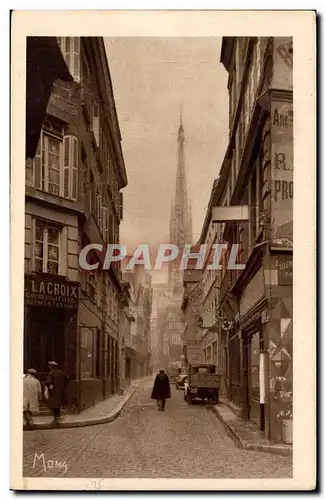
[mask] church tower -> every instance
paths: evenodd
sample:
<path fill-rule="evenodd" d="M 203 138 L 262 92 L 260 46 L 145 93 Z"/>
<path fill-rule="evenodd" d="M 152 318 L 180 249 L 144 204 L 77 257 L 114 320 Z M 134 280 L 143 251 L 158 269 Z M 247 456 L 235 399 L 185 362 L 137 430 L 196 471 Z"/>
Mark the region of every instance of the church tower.
<path fill-rule="evenodd" d="M 180 116 L 180 122 L 177 139 L 178 143 L 178 156 L 176 178 L 175 194 L 171 209 L 170 230 L 170 243 L 178 246 L 179 250 L 179 256 L 182 256 L 184 244 L 192 244 L 192 221 L 191 210 L 188 198 L 186 177 L 185 164 L 185 151 L 184 149 L 185 137 L 182 118 L 182 113 Z M 180 268 L 180 259 L 176 259 L 170 263 L 169 272 L 169 291 L 173 298 L 181 298 L 183 293 L 183 272 Z"/>

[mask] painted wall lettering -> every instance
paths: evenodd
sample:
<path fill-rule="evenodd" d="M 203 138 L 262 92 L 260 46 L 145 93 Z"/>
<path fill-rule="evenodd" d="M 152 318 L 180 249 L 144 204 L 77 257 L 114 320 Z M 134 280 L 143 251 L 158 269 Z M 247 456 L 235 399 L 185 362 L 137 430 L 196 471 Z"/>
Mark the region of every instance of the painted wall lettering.
<path fill-rule="evenodd" d="M 291 245 L 292 237 L 292 231 L 291 231 L 293 216 L 293 197 L 294 193 L 293 178 L 294 163 L 293 160 L 293 106 L 292 102 L 280 101 L 273 101 L 271 108 L 271 121 L 272 167 L 271 171 L 272 175 L 272 209 L 273 233 L 274 242 L 284 245 Z M 281 45 L 286 46 L 290 40 L 285 40 L 280 43 L 279 50 L 283 54 Z M 283 71 L 278 75 L 281 82 L 284 71 L 284 65 L 282 61 Z M 278 56 L 280 59 L 280 54 L 278 51 Z M 286 80 L 283 80 L 284 85 Z"/>
<path fill-rule="evenodd" d="M 273 115 L 273 123 L 271 124 L 275 125 L 288 128 L 293 126 L 293 114 L 292 110 L 288 110 L 287 114 L 280 112 L 278 108 L 275 108 Z"/>
<path fill-rule="evenodd" d="M 287 162 L 286 154 L 283 152 L 275 152 L 274 155 L 274 167 L 276 170 L 293 171 L 293 164 L 289 164 L 289 162 Z"/>
<path fill-rule="evenodd" d="M 292 199 L 293 197 L 293 181 L 275 180 L 274 183 L 274 198 L 275 202 L 277 202 L 281 200 L 285 200 Z"/>

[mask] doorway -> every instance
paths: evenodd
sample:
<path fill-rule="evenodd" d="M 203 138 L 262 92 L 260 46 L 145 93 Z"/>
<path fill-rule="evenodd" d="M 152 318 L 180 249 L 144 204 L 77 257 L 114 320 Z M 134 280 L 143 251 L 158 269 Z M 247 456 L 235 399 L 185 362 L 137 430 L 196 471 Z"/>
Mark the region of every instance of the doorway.
<path fill-rule="evenodd" d="M 25 326 L 25 344 L 24 363 L 25 369 L 32 368 L 36 369 L 39 373 L 44 374 L 48 372 L 48 362 L 52 360 L 63 366 L 66 361 L 65 328 L 65 312 L 60 310 L 51 309 L 36 307 L 32 307 L 29 311 L 27 322 Z"/>
<path fill-rule="evenodd" d="M 250 352 L 249 357 L 250 361 L 249 368 L 249 379 L 250 383 L 249 388 L 250 389 L 249 396 L 249 417 L 255 424 L 260 425 L 260 395 L 259 374 L 260 352 L 260 332 L 258 331 L 253 334 L 250 339 Z"/>
<path fill-rule="evenodd" d="M 245 409 L 246 418 L 258 426 L 263 430 L 262 426 L 264 425 L 262 419 L 262 406 L 260 403 L 260 356 L 262 337 L 261 331 L 259 329 L 253 333 L 246 334 L 244 348 L 244 369 L 245 401 L 246 411 Z"/>

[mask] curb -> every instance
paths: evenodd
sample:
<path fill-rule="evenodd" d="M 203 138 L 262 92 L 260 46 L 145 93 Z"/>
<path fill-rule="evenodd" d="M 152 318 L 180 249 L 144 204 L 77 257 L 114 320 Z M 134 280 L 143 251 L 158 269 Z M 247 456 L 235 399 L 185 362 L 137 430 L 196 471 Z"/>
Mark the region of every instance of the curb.
<path fill-rule="evenodd" d="M 72 421 L 61 422 L 58 426 L 55 426 L 51 423 L 36 423 L 30 428 L 22 429 L 25 431 L 30 431 L 42 429 L 42 430 L 49 429 L 53 430 L 54 429 L 58 430 L 59 429 L 73 428 L 90 426 L 103 424 L 112 422 L 119 416 L 122 410 L 131 397 L 136 391 L 139 387 L 140 383 L 134 387 L 127 393 L 125 398 L 118 404 L 116 408 L 106 415 L 101 417 L 97 417 L 92 419 Z"/>
<path fill-rule="evenodd" d="M 224 426 L 228 434 L 233 440 L 239 448 L 244 450 L 255 451 L 266 452 L 277 455 L 286 456 L 292 456 L 292 448 L 283 445 L 275 444 L 260 444 L 244 441 L 240 436 L 234 429 L 221 415 L 217 406 L 213 406 L 213 411 L 216 415 L 219 420 Z"/>

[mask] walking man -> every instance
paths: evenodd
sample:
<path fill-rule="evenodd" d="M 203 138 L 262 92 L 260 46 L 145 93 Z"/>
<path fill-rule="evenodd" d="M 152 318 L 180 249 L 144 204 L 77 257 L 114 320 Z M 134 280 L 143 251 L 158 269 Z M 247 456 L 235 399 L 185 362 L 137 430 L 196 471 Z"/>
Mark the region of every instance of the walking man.
<path fill-rule="evenodd" d="M 160 369 L 160 370 L 155 379 L 153 388 L 151 396 L 151 399 L 156 399 L 157 401 L 159 411 L 165 411 L 166 398 L 168 400 L 171 396 L 170 384 L 168 376 L 165 372 L 164 369 Z"/>
<path fill-rule="evenodd" d="M 36 377 L 36 373 L 37 373 L 35 369 L 29 369 L 24 377 L 23 382 L 23 412 L 24 424 L 29 427 L 33 424 L 32 415 L 39 413 L 39 401 L 42 395 L 42 391 L 40 381 Z"/>
<path fill-rule="evenodd" d="M 61 406 L 65 400 L 66 392 L 66 387 L 68 383 L 68 376 L 60 369 L 58 363 L 51 361 L 48 363 L 49 367 L 49 372 L 46 383 L 49 393 L 49 407 L 51 408 L 53 416 L 53 424 L 58 425 L 61 414 Z"/>

